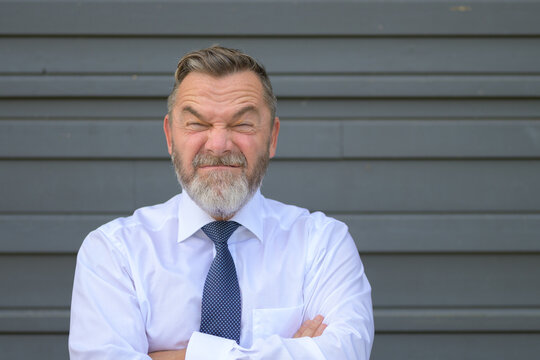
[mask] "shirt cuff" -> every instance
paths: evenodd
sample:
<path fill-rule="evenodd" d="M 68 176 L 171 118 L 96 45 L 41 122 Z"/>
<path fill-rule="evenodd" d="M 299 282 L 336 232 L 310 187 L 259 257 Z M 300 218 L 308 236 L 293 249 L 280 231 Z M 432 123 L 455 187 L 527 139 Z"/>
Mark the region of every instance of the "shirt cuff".
<path fill-rule="evenodd" d="M 233 340 L 199 332 L 193 332 L 193 333 L 188 343 L 186 354 L 186 360 L 214 360 L 222 358 L 224 354 L 230 353 L 233 348 L 238 344 Z"/>

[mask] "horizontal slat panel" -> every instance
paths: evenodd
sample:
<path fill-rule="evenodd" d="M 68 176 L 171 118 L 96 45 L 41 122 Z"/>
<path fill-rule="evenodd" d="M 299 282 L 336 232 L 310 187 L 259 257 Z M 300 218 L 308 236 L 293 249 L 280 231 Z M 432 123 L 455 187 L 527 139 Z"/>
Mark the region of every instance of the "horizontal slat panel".
<path fill-rule="evenodd" d="M 540 261 L 540 255 L 441 255 L 437 254 L 421 255 L 410 254 L 402 255 L 392 255 L 362 255 L 367 274 L 373 289 L 373 301 L 375 307 L 386 307 L 407 306 L 421 309 L 427 307 L 532 307 L 537 308 L 540 304 L 540 283 L 538 279 L 538 265 Z"/>
<path fill-rule="evenodd" d="M 284 119 L 299 118 L 306 119 L 332 119 L 347 118 L 354 119 L 369 118 L 412 118 L 416 119 L 481 118 L 493 119 L 540 118 L 540 102 L 536 99 L 399 99 L 291 99 L 279 98 L 278 103 L 278 115 Z M 36 98 L 0 99 L 0 118 L 11 120 L 17 118 L 45 119 L 49 118 L 82 119 L 109 119 L 113 118 L 132 119 L 162 119 L 166 112 L 166 101 L 164 97 L 158 99 L 146 98 L 135 99 L 105 98 L 72 99 L 48 98 Z"/>
<path fill-rule="evenodd" d="M 361 211 L 372 212 L 387 211 L 394 212 L 407 211 L 420 212 L 427 211 L 474 212 L 497 211 L 537 211 L 540 201 L 540 194 L 537 190 L 537 186 L 540 182 L 540 162 L 532 161 L 447 161 L 349 161 L 315 162 L 285 161 L 275 163 L 270 169 L 263 186 L 264 192 L 283 201 L 314 209 L 349 212 Z"/>
<path fill-rule="evenodd" d="M 51 309 L 45 309 L 5 310 L 0 310 L 0 334 L 14 332 L 19 333 L 23 332 L 42 333 L 57 333 L 69 331 L 69 323 L 70 317 L 69 310 Z"/>
<path fill-rule="evenodd" d="M 167 1 L 151 1 L 128 3 L 119 0 L 103 2 L 77 2 L 57 1 L 39 2 L 23 1 L 2 3 L 0 34 L 66 34 L 81 35 L 86 34 L 107 35 L 111 34 L 186 35 L 243 35 L 247 32 L 256 35 L 339 35 L 436 34 L 441 35 L 456 34 L 463 35 L 472 34 L 479 35 L 540 34 L 537 15 L 540 11 L 540 4 L 531 1 L 491 2 L 472 0 L 463 5 L 452 1 L 350 1 L 328 2 L 300 1 L 192 1 L 171 2 Z M 95 26 L 97 18 L 101 26 Z"/>
<path fill-rule="evenodd" d="M 540 252 L 540 243 L 537 238 L 540 233 L 540 215 L 338 215 L 335 217 L 347 224 L 361 254 L 368 253 L 429 253 L 448 252 L 452 253 L 463 252 L 469 253 L 524 252 Z M 75 253 L 86 235 L 92 230 L 120 215 L 2 215 L 0 219 L 0 253 Z"/>
<path fill-rule="evenodd" d="M 376 332 L 435 332 L 439 331 L 450 332 L 477 332 L 540 331 L 540 310 L 536 309 L 401 309 L 376 309 L 374 311 L 374 316 L 376 327 Z M 55 332 L 67 332 L 69 328 L 69 310 L 26 309 L 28 310 L 0 310 L 0 333 L 17 332 L 17 333 L 38 332 L 48 333 Z"/>
<path fill-rule="evenodd" d="M 293 97 L 426 97 L 536 97 L 540 95 L 540 77 L 534 76 L 394 76 L 381 76 L 371 75 L 369 76 L 282 76 L 274 76 L 272 80 L 278 96 Z"/>
<path fill-rule="evenodd" d="M 395 252 L 426 252 L 430 253 L 443 252 L 540 252 L 540 215 L 431 215 L 340 215 L 336 217 L 347 224 L 361 254 L 362 253 Z"/>
<path fill-rule="evenodd" d="M 73 254 L 77 252 L 85 236 L 91 231 L 103 224 L 119 216 L 120 215 L 29 215 L 17 216 L 5 215 L 0 217 L 0 253 L 34 253 L 38 254 L 51 253 L 68 253 Z"/>
<path fill-rule="evenodd" d="M 540 157 L 540 121 L 496 120 L 489 121 L 483 120 L 402 120 L 294 121 L 283 119 L 280 133 L 277 158 L 483 158 Z M 165 159 L 169 156 L 166 149 L 161 120 L 149 120 L 127 121 L 117 120 L 95 121 L 86 120 L 74 121 L 50 120 L 8 120 L 0 122 L 0 158 L 158 158 Z"/>
<path fill-rule="evenodd" d="M 538 308 L 540 304 L 540 284 L 538 280 L 537 272 L 540 255 L 417 255 L 413 254 L 387 255 L 377 255 L 367 254 L 362 256 L 368 277 L 373 288 L 373 300 L 376 307 L 454 307 L 523 307 Z M 0 255 L 0 287 L 5 290 L 0 298 L 0 306 L 5 308 L 44 307 L 69 307 L 75 260 L 74 256 L 53 255 L 47 256 L 12 255 Z"/>
<path fill-rule="evenodd" d="M 415 212 L 434 211 L 457 212 L 506 212 L 513 211 L 530 212 L 540 210 L 540 194 L 537 190 L 540 179 L 540 161 L 286 161 L 276 161 L 271 163 L 269 171 L 263 185 L 263 192 L 270 197 L 309 208 L 332 212 Z M 164 201 L 180 190 L 169 161 L 0 161 L 0 172 L 3 184 L 0 188 L 0 211 L 12 213 L 23 212 L 129 212 L 137 207 Z"/>
<path fill-rule="evenodd" d="M 0 286 L 3 290 L 3 294 L 0 298 L 0 307 L 17 309 L 29 307 L 48 308 L 69 307 L 71 300 L 71 294 L 76 260 L 74 255 L 36 256 L 32 255 L 18 256 L 10 256 L 0 255 Z"/>
<path fill-rule="evenodd" d="M 68 347 L 68 334 L 0 334 L 0 347 L 2 350 L 2 355 L 6 359 L 42 359 L 69 360 Z"/>
<path fill-rule="evenodd" d="M 410 121 L 396 120 L 394 121 L 359 121 L 343 123 L 343 137 L 344 157 L 395 157 L 399 158 L 420 157 L 428 158 L 447 157 L 458 157 L 462 158 L 475 157 L 524 157 L 540 155 L 540 121 Z"/>
<path fill-rule="evenodd" d="M 320 97 L 324 98 L 345 97 L 426 97 L 430 98 L 445 97 L 540 97 L 540 76 L 441 76 L 381 75 L 317 76 L 301 75 L 297 76 L 273 75 L 271 79 L 277 97 Z M 45 76 L 0 76 L 0 97 L 34 97 L 38 96 L 53 97 L 163 97 L 168 95 L 173 85 L 172 76 L 133 75 L 129 76 L 104 76 L 100 75 L 92 76 Z"/>
<path fill-rule="evenodd" d="M 389 332 L 432 332 L 442 331 L 447 332 L 518 331 L 540 332 L 540 310 L 536 309 L 407 309 L 375 309 L 374 314 L 376 331 Z"/>
<path fill-rule="evenodd" d="M 8 162 L 0 163 L 0 176 L 4 185 L 0 188 L 0 196 L 3 200 L 0 204 L 0 211 L 8 212 L 27 211 L 31 212 L 50 211 L 66 211 L 74 205 L 84 211 L 117 212 L 128 211 L 137 207 L 136 202 L 137 196 L 134 192 L 137 187 L 134 182 L 138 174 L 135 168 L 138 165 L 134 162 L 72 162 L 55 161 L 51 162 Z M 174 175 L 165 162 L 160 162 L 162 175 Z M 169 180 L 166 187 L 169 193 L 175 190 L 174 178 Z M 135 181 L 146 181 L 146 177 Z M 155 184 L 149 189 L 155 189 Z"/>
<path fill-rule="evenodd" d="M 18 120 L 16 121 L 0 121 L 0 157 L 17 158 L 23 157 L 38 158 L 156 158 L 166 159 L 169 157 L 163 130 L 163 120 L 147 121 L 143 120 L 133 121 L 114 120 L 100 121 L 48 121 L 32 120 L 26 121 Z"/>
<path fill-rule="evenodd" d="M 425 359 L 450 360 L 497 360 L 520 359 L 535 359 L 540 351 L 540 334 L 515 334 L 511 333 L 491 334 L 416 334 L 381 334 L 375 338 L 372 353 L 370 360 L 416 359 L 421 360 Z"/>
<path fill-rule="evenodd" d="M 161 120 L 151 121 L 147 120 L 131 121 L 114 120 L 100 121 L 63 121 L 17 120 L 15 121 L 0 121 L 0 158 L 103 158 L 154 158 L 169 159 Z M 280 129 L 278 157 L 336 158 L 341 157 L 341 128 L 339 122 L 321 121 L 307 123 L 296 121 L 284 121 Z"/>
<path fill-rule="evenodd" d="M 417 38 L 315 38 L 309 37 L 263 38 L 121 38 L 117 37 L 97 38 L 55 38 L 45 37 L 27 38 L 16 37 L 12 38 L 0 38 L 1 73 L 36 74 L 103 73 L 118 74 L 172 74 L 180 57 L 189 51 L 215 44 L 241 49 L 263 62 L 270 73 L 294 73 L 298 74 L 313 73 L 434 73 L 519 74 L 540 72 L 540 38 Z"/>

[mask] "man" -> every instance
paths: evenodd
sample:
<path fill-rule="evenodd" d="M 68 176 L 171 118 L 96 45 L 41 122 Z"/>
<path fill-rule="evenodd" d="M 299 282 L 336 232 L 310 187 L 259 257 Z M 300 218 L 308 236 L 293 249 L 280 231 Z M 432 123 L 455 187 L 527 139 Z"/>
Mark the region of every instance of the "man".
<path fill-rule="evenodd" d="M 117 219 L 90 233 L 79 251 L 73 291 L 69 346 L 72 359 L 368 359 L 373 341 L 371 290 L 355 245 L 345 225 L 324 215 L 264 198 L 259 190 L 269 159 L 275 155 L 280 123 L 275 115 L 276 103 L 265 69 L 252 58 L 236 50 L 215 46 L 188 54 L 179 62 L 164 124 L 167 145 L 183 192 L 163 204 L 139 209 L 130 217 Z"/>

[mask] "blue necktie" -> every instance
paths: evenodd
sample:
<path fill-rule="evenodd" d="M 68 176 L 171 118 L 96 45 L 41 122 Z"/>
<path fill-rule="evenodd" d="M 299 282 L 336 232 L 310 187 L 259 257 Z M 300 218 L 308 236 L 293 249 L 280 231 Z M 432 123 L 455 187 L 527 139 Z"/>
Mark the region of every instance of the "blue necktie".
<path fill-rule="evenodd" d="M 216 254 L 208 273 L 204 286 L 201 310 L 201 321 L 200 332 L 235 340 L 238 344 L 240 339 L 241 315 L 241 295 L 234 262 L 228 248 L 227 242 L 232 233 L 241 225 L 233 221 L 215 221 L 202 227 L 203 232 L 214 242 L 216 250 Z"/>

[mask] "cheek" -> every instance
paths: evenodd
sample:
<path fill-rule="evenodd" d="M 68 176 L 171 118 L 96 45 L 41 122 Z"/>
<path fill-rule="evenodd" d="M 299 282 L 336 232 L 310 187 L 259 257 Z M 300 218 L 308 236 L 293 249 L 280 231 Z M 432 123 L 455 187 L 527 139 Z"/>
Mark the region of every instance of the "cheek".
<path fill-rule="evenodd" d="M 256 153 L 259 145 L 258 145 L 253 136 L 239 135 L 241 136 L 236 136 L 233 141 L 234 144 L 237 149 L 246 156 L 246 158 L 250 159 L 251 155 Z"/>
<path fill-rule="evenodd" d="M 178 154 L 185 160 L 189 160 L 190 163 L 197 153 L 203 148 L 204 142 L 204 137 L 198 134 L 186 136 L 181 139 L 177 145 L 175 142 L 175 147 Z"/>
<path fill-rule="evenodd" d="M 268 152 L 268 140 L 265 138 L 258 138 L 252 137 L 236 143 L 237 148 L 241 151 L 246 158 L 248 163 L 248 168 L 253 169 L 258 162 L 258 160 Z"/>

